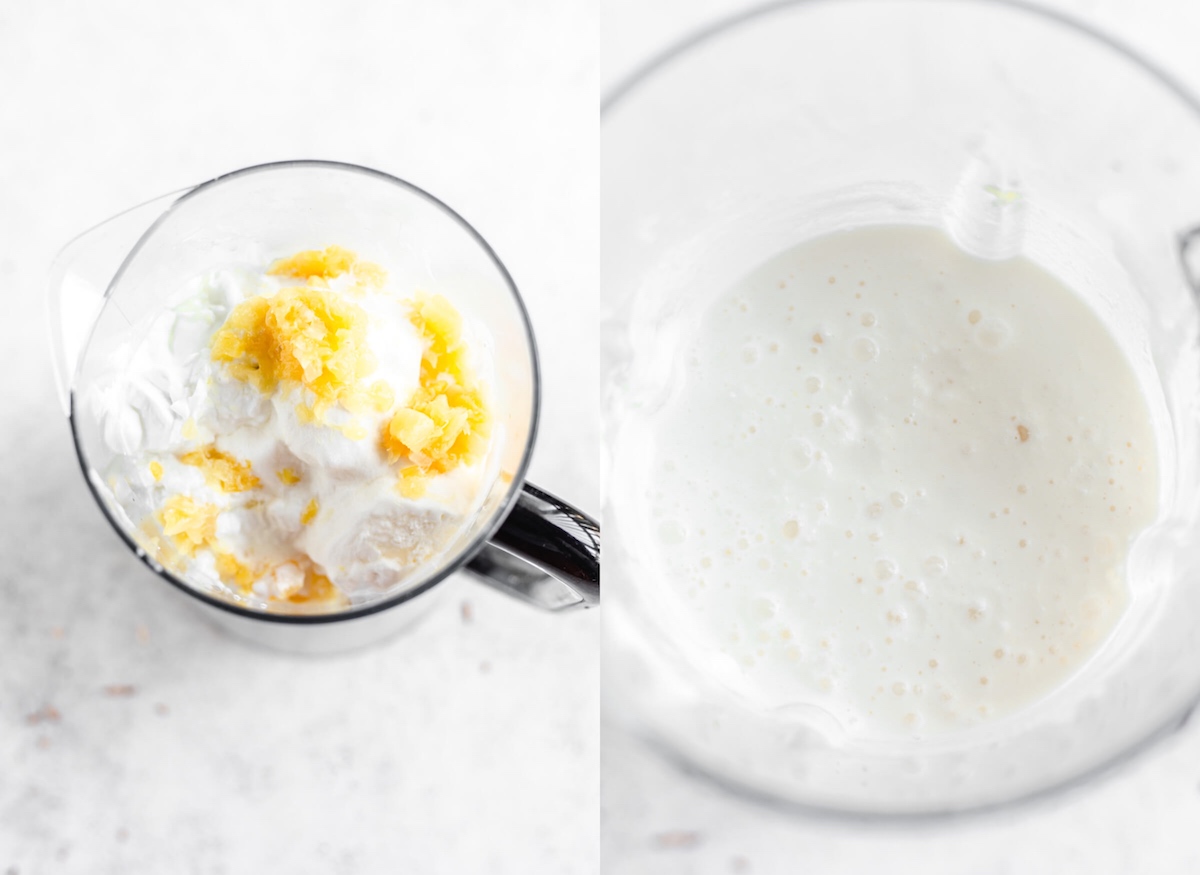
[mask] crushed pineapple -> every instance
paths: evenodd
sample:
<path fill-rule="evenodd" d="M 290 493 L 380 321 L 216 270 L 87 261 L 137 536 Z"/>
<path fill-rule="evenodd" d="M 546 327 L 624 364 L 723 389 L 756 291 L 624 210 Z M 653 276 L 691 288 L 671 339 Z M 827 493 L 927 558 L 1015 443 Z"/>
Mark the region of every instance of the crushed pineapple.
<path fill-rule="evenodd" d="M 314 496 L 307 505 L 301 515 L 300 519 L 301 525 L 308 525 L 314 520 L 319 510 L 318 501 Z"/>
<path fill-rule="evenodd" d="M 395 395 L 391 386 L 384 380 L 375 380 L 366 391 L 373 409 L 379 413 L 387 412 L 395 403 Z"/>
<path fill-rule="evenodd" d="M 189 496 L 178 494 L 168 499 L 156 516 L 163 533 L 172 541 L 179 553 L 194 557 L 201 548 L 212 551 L 217 573 L 224 584 L 247 594 L 259 579 L 272 573 L 276 565 L 256 567 L 244 561 L 221 544 L 216 534 L 216 522 L 221 510 L 215 505 L 198 503 Z M 345 598 L 324 575 L 308 559 L 300 561 L 305 573 L 303 585 L 295 591 L 287 594 L 285 600 L 294 604 L 314 604 L 336 602 Z M 146 525 L 142 526 L 142 536 L 155 558 L 167 564 L 171 558 L 164 554 L 156 532 Z M 313 498 L 305 512 L 305 525 L 317 511 L 317 501 Z M 177 561 L 169 565 L 172 571 L 183 574 L 182 564 Z"/>
<path fill-rule="evenodd" d="M 417 465 L 403 467 L 400 473 L 397 489 L 403 497 L 411 499 L 418 498 L 424 494 L 428 475 Z"/>
<path fill-rule="evenodd" d="M 168 498 L 156 515 L 164 534 L 171 539 L 180 552 L 193 557 L 198 549 L 213 546 L 216 542 L 216 525 L 219 509 L 216 505 L 198 503 L 188 495 L 177 494 Z"/>
<path fill-rule="evenodd" d="M 424 492 L 424 479 L 430 474 L 443 473 L 461 465 L 471 465 L 485 453 L 492 423 L 482 396 L 482 389 L 468 360 L 468 352 L 463 342 L 461 316 L 447 300 L 440 296 L 421 295 L 411 303 L 410 318 L 425 342 L 420 371 L 420 386 L 405 406 L 397 410 L 383 430 L 380 443 L 393 463 L 405 457 L 413 464 L 401 472 L 399 488 L 406 497 L 417 497 Z"/>
<path fill-rule="evenodd" d="M 268 275 L 288 277 L 305 280 L 316 277 L 327 279 L 335 278 L 351 270 L 356 261 L 355 253 L 338 246 L 330 246 L 323 250 L 305 250 L 289 257 L 279 259 L 272 263 L 267 271 Z"/>
<path fill-rule="evenodd" d="M 218 574 L 223 582 L 234 585 L 244 593 L 249 591 L 261 573 L 241 561 L 232 553 L 224 550 L 214 549 L 215 563 Z"/>
<path fill-rule="evenodd" d="M 362 386 L 362 380 L 376 369 L 376 361 L 366 342 L 368 316 L 362 308 L 331 290 L 300 286 L 284 288 L 271 297 L 255 296 L 235 306 L 221 329 L 213 337 L 211 354 L 214 361 L 226 363 L 229 374 L 268 395 L 282 383 L 301 386 L 311 392 L 315 399 L 311 407 L 301 404 L 299 411 L 319 420 L 337 402 L 353 414 L 375 404 L 372 392 Z"/>
<path fill-rule="evenodd" d="M 355 253 L 338 246 L 330 246 L 323 250 L 307 250 L 273 262 L 267 273 L 274 276 L 289 277 L 320 286 L 327 285 L 327 281 L 351 272 L 355 281 L 345 289 L 353 295 L 365 294 L 368 290 L 382 288 L 386 281 L 386 272 L 379 265 L 358 259 Z"/>
<path fill-rule="evenodd" d="M 148 468 L 151 475 L 156 482 L 161 481 L 164 470 L 162 465 L 158 460 L 154 460 L 149 463 Z"/>
<path fill-rule="evenodd" d="M 328 577 L 316 569 L 311 562 L 301 562 L 304 572 L 304 584 L 296 591 L 288 594 L 285 598 L 288 603 L 296 604 L 319 605 L 345 603 L 346 598 L 333 584 Z"/>
<path fill-rule="evenodd" d="M 353 266 L 352 271 L 356 281 L 350 289 L 351 293 L 360 294 L 370 289 L 379 289 L 383 287 L 386 281 L 386 271 L 378 265 L 370 262 L 362 261 L 356 261 Z"/>
<path fill-rule="evenodd" d="M 197 450 L 179 455 L 180 461 L 190 466 L 200 468 L 208 485 L 227 493 L 243 492 L 260 486 L 260 480 L 253 474 L 249 463 L 240 461 L 231 455 L 220 450 L 212 443 Z"/>
<path fill-rule="evenodd" d="M 280 481 L 287 485 L 294 485 L 300 481 L 301 477 L 292 468 L 282 468 L 277 472 L 277 476 Z"/>
<path fill-rule="evenodd" d="M 365 370 L 360 348 L 366 333 L 366 314 L 358 307 L 325 290 L 291 286 L 270 297 L 257 296 L 245 300 L 234 309 L 212 340 L 213 360 L 230 363 L 229 371 L 237 378 L 266 393 L 273 391 L 281 380 L 289 380 L 306 386 L 319 397 L 334 396 Z"/>

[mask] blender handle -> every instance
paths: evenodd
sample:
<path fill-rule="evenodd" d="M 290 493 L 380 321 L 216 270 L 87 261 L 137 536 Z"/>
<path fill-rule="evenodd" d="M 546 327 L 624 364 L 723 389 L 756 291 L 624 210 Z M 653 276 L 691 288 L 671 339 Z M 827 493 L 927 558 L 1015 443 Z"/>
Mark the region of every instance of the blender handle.
<path fill-rule="evenodd" d="M 600 528 L 596 520 L 535 486 L 525 483 L 509 516 L 478 553 L 467 563 L 466 568 L 484 583 L 528 603 L 552 611 L 583 609 L 598 606 L 600 598 Z"/>

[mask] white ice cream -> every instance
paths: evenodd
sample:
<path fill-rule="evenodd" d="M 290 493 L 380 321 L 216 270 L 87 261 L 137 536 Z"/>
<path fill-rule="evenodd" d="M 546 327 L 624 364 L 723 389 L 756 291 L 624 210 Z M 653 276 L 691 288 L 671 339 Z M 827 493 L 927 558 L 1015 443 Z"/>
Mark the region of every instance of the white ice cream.
<path fill-rule="evenodd" d="M 216 535 L 241 561 L 267 570 L 248 593 L 227 593 L 259 604 L 288 596 L 299 586 L 297 561 L 308 560 L 351 601 L 362 601 L 416 579 L 440 561 L 446 548 L 477 511 L 496 470 L 488 458 L 433 477 L 420 498 L 404 498 L 396 488 L 398 464 L 391 464 L 379 445 L 379 434 L 393 411 L 359 413 L 364 435 L 354 439 L 335 427 L 353 418 L 339 406 L 328 412 L 328 423 L 299 421 L 297 409 L 302 390 L 263 395 L 251 384 L 235 380 L 210 354 L 211 339 L 237 304 L 256 294 L 273 295 L 283 284 L 259 270 L 220 270 L 191 282 L 176 299 L 178 304 L 137 329 L 112 359 L 109 373 L 87 400 L 101 424 L 105 440 L 116 456 L 105 479 L 133 524 L 152 519 L 170 496 L 183 495 L 221 508 Z M 351 299 L 369 314 L 368 344 L 378 363 L 369 380 L 386 380 L 400 404 L 418 387 L 423 344 L 400 294 L 386 288 Z M 179 456 L 209 444 L 250 466 L 261 486 L 249 491 L 229 493 L 208 485 L 200 468 L 181 462 Z M 218 577 L 212 556 L 201 550 L 185 570 L 200 585 L 230 590 Z M 476 370 L 486 386 L 491 371 L 480 329 L 468 323 L 467 338 Z M 333 289 L 344 292 L 349 276 L 331 280 Z M 306 523 L 301 520 L 315 499 L 317 513 Z M 151 462 L 162 466 L 159 480 L 151 472 Z"/>
<path fill-rule="evenodd" d="M 657 568 L 654 604 L 693 661 L 763 708 L 816 704 L 854 733 L 926 732 L 966 726 L 1020 709 L 1064 682 L 1107 638 L 1127 606 L 1126 560 L 1131 543 L 1158 514 L 1158 462 L 1151 416 L 1132 367 L 1095 313 L 1071 290 L 1027 260 L 983 261 L 965 254 L 933 228 L 876 228 L 844 233 L 806 242 L 765 265 L 713 304 L 682 352 L 679 380 L 665 406 L 628 425 L 615 469 L 630 475 L 613 489 L 615 507 L 644 506 L 645 558 Z"/>

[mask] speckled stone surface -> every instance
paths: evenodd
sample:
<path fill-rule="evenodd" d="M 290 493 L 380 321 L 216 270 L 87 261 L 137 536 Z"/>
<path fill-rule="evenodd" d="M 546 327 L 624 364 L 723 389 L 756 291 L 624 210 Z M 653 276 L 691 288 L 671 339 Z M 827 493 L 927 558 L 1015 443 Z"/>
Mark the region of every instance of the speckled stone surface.
<path fill-rule="evenodd" d="M 1176 875 L 1200 872 L 1200 723 L 1193 719 L 1179 734 L 1114 773 L 1069 794 L 1018 810 L 933 824 L 863 824 L 784 813 L 723 794 L 702 780 L 681 774 L 632 737 L 607 724 L 603 730 L 603 870 L 608 875 L 858 875 L 878 873 L 934 875 L 1030 875 L 1158 873 Z M 751 5 L 744 0 L 603 0 L 601 54 L 604 85 L 611 86 L 648 57 L 696 28 Z M 1200 92 L 1200 57 L 1194 48 L 1200 29 L 1200 6 L 1175 0 L 1150 0 L 1136 5 L 1109 0 L 1046 0 L 1046 5 L 1078 15 L 1157 57 L 1166 68 Z"/>
<path fill-rule="evenodd" d="M 527 300 L 540 343 L 545 383 L 542 427 L 530 479 L 593 512 L 597 509 L 596 180 L 594 9 L 586 2 L 487 3 L 469 0 L 428 3 L 194 2 L 151 4 L 115 0 L 107 3 L 0 4 L 0 406 L 0 874 L 142 873 L 595 873 L 598 869 L 598 614 L 546 615 L 463 579 L 447 583 L 441 604 L 415 632 L 374 649 L 325 659 L 268 652 L 221 635 L 127 552 L 95 508 L 82 482 L 53 388 L 44 324 L 44 283 L 52 256 L 70 237 L 123 208 L 239 167 L 285 158 L 318 157 L 366 164 L 400 175 L 436 193 L 474 223 L 506 262 Z"/>

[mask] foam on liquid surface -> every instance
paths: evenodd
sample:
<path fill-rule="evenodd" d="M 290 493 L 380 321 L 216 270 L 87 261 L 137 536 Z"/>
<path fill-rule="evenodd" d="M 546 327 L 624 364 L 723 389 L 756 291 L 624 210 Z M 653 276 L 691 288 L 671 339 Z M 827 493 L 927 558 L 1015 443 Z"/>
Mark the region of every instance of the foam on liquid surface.
<path fill-rule="evenodd" d="M 690 654 L 731 687 L 766 707 L 819 704 L 855 733 L 926 732 L 966 726 L 1019 709 L 1062 683 L 1109 635 L 1129 601 L 1125 567 L 1130 542 L 1155 517 L 1159 495 L 1155 435 L 1135 374 L 1112 336 L 1081 298 L 1028 260 L 986 262 L 967 255 L 934 228 L 867 228 L 808 241 L 768 263 L 714 303 L 685 349 L 684 380 L 650 425 L 650 542 L 664 587 L 662 603 Z"/>

